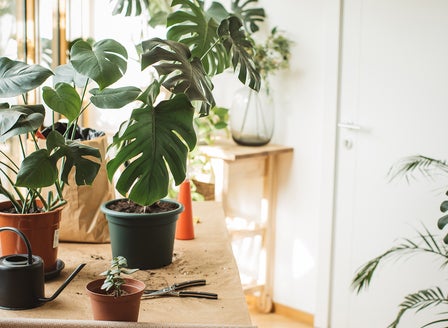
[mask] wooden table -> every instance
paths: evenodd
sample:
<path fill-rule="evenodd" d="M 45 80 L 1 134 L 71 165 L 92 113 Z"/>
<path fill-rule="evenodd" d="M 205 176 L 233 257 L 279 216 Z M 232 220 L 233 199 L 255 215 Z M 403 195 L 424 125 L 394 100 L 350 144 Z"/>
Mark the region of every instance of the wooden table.
<path fill-rule="evenodd" d="M 232 252 L 220 202 L 193 202 L 193 215 L 200 220 L 195 225 L 195 239 L 186 241 L 176 240 L 173 263 L 161 269 L 139 271 L 132 276 L 145 281 L 148 289 L 158 289 L 179 282 L 195 279 L 207 279 L 207 286 L 191 288 L 193 290 L 214 292 L 218 294 L 219 300 L 170 297 L 142 300 L 138 327 L 253 327 L 250 318 L 239 278 L 239 273 Z M 129 323 L 117 323 L 93 321 L 89 300 L 84 288 L 88 281 L 98 278 L 98 274 L 108 268 L 111 257 L 110 244 L 61 243 L 59 247 L 59 258 L 65 262 L 65 268 L 59 277 L 45 285 L 47 298 L 54 292 L 79 263 L 88 263 L 85 267 L 55 300 L 34 309 L 16 311 L 0 310 L 0 327 L 78 327 L 134 327 Z"/>
<path fill-rule="evenodd" d="M 263 283 L 259 277 L 256 282 L 244 286 L 247 292 L 261 292 L 258 302 L 258 309 L 263 312 L 270 312 L 272 307 L 274 255 L 275 245 L 275 219 L 277 191 L 277 170 L 278 162 L 283 155 L 290 156 L 294 152 L 292 147 L 268 143 L 263 146 L 241 146 L 230 140 L 220 140 L 211 145 L 204 145 L 199 147 L 200 152 L 208 156 L 211 160 L 215 181 L 215 200 L 222 202 L 226 216 L 231 219 L 237 218 L 246 220 L 251 224 L 251 229 L 233 229 L 229 227 L 234 238 L 244 238 L 261 235 L 263 240 L 262 244 L 264 249 L 260 250 L 261 254 L 266 254 L 265 265 L 260 274 L 264 279 Z"/>

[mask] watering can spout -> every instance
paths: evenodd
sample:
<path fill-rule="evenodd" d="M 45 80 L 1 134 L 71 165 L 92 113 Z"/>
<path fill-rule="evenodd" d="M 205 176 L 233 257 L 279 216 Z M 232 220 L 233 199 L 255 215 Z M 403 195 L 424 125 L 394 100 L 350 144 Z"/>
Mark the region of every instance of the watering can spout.
<path fill-rule="evenodd" d="M 48 302 L 54 300 L 65 288 L 73 279 L 83 268 L 86 264 L 87 263 L 82 263 L 76 268 L 64 282 L 56 291 L 51 297 L 47 298 L 38 298 L 39 302 Z"/>

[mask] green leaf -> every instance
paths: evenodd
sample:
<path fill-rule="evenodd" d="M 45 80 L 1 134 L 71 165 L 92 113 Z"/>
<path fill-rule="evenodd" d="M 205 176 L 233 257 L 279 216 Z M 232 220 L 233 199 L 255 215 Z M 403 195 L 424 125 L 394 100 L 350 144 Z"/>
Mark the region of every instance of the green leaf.
<path fill-rule="evenodd" d="M 100 165 L 101 156 L 98 149 L 85 145 L 75 141 L 65 140 L 63 136 L 57 131 L 51 131 L 46 140 L 47 149 L 41 149 L 27 156 L 22 163 L 17 178 L 17 186 L 32 188 L 39 188 L 52 185 L 58 177 L 58 171 L 57 164 L 60 159 L 65 159 L 62 169 L 61 176 L 62 181 L 68 184 L 68 176 L 73 167 L 75 170 L 75 180 L 77 185 L 88 185 L 92 183 L 98 172 Z M 92 158 L 98 159 L 98 162 L 93 161 Z"/>
<path fill-rule="evenodd" d="M 151 105 L 155 103 L 158 96 L 159 96 L 160 92 L 160 83 L 156 80 L 154 80 L 147 88 L 137 99 L 141 101 L 145 104 Z"/>
<path fill-rule="evenodd" d="M 440 218 L 439 219 L 437 224 L 439 229 L 443 229 L 448 223 L 448 214 L 446 215 L 445 215 Z"/>
<path fill-rule="evenodd" d="M 120 108 L 128 104 L 133 101 L 138 97 L 141 92 L 140 88 L 128 86 L 114 89 L 108 88 L 101 90 L 96 88 L 89 91 L 93 95 L 90 99 L 95 106 L 99 108 Z"/>
<path fill-rule="evenodd" d="M 122 273 L 127 274 L 129 275 L 134 273 L 140 269 L 132 269 L 122 268 L 121 271 Z"/>
<path fill-rule="evenodd" d="M 125 73 L 127 69 L 127 60 L 128 56 L 125 48 L 121 44 L 114 40 L 110 39 L 106 39 L 94 43 L 93 47 L 87 42 L 81 40 L 75 43 L 72 48 L 70 53 L 72 65 L 77 72 L 86 76 L 94 80 L 98 84 L 100 89 L 103 89 L 119 80 Z"/>
<path fill-rule="evenodd" d="M 400 176 L 404 177 L 408 182 L 412 177 L 413 179 L 416 172 L 424 177 L 429 178 L 433 176 L 438 173 L 447 174 L 448 172 L 448 162 L 431 158 L 419 155 L 416 155 L 403 158 L 392 166 L 389 170 L 388 175 L 391 181 L 392 180 Z"/>
<path fill-rule="evenodd" d="M 243 29 L 241 21 L 236 17 L 231 17 L 222 21 L 218 29 L 218 33 L 223 40 L 224 46 L 228 53 L 230 53 L 232 58 L 232 65 L 235 71 L 238 71 L 238 79 L 244 84 L 248 83 L 249 87 L 254 90 L 259 91 L 261 83 L 260 73 L 256 70 L 250 51 L 252 48 L 252 43 L 247 39 Z"/>
<path fill-rule="evenodd" d="M 442 212 L 444 212 L 448 211 L 448 201 L 446 200 L 442 202 L 440 206 L 441 213 Z"/>
<path fill-rule="evenodd" d="M 113 15 L 122 14 L 126 16 L 139 16 L 142 12 L 142 8 L 147 8 L 149 5 L 150 0 L 120 0 L 112 1 L 112 0 L 109 2 L 115 2 L 114 8 L 112 13 Z"/>
<path fill-rule="evenodd" d="M 435 306 L 444 303 L 448 303 L 448 299 L 439 287 L 434 287 L 436 288 L 430 289 L 420 290 L 415 293 L 410 294 L 406 296 L 404 301 L 399 305 L 400 309 L 394 321 L 387 328 L 396 328 L 398 325 L 403 315 L 408 311 L 412 309 L 418 312 L 427 308 Z"/>
<path fill-rule="evenodd" d="M 49 87 L 44 87 L 42 95 L 43 99 L 47 106 L 51 108 L 54 111 L 59 113 L 63 115 L 71 122 L 75 120 L 79 117 L 81 111 L 81 107 L 82 103 L 79 95 L 75 88 L 64 82 L 56 84 L 55 89 Z"/>
<path fill-rule="evenodd" d="M 155 27 L 161 25 L 165 26 L 168 13 L 172 11 L 169 5 L 170 0 L 110 0 L 110 2 L 115 2 L 112 15 L 116 15 L 121 14 L 127 16 L 140 16 L 145 8 L 150 17 L 148 21 L 148 25 L 154 28 Z"/>
<path fill-rule="evenodd" d="M 58 179 L 58 171 L 55 160 L 50 155 L 49 151 L 45 149 L 40 149 L 27 156 L 22 162 L 17 177 L 15 185 L 19 187 L 24 187 L 37 189 L 38 188 L 50 186 Z"/>
<path fill-rule="evenodd" d="M 241 19 L 244 23 L 245 28 L 247 32 L 251 34 L 259 30 L 258 24 L 264 21 L 266 15 L 264 9 L 260 7 L 255 7 L 251 4 L 256 2 L 257 4 L 258 0 L 244 0 L 242 4 L 240 4 L 240 0 L 232 0 L 231 7 L 232 12 Z"/>
<path fill-rule="evenodd" d="M 61 176 L 62 181 L 68 184 L 68 176 L 72 169 L 75 168 L 75 181 L 77 185 L 91 185 L 99 170 L 101 157 L 99 150 L 76 141 L 65 140 L 59 132 L 55 131 L 51 131 L 47 138 L 47 149 L 56 150 L 51 156 L 55 162 L 62 158 L 66 158 L 62 169 Z M 100 161 L 93 161 L 92 158 L 95 158 Z"/>
<path fill-rule="evenodd" d="M 163 86 L 175 94 L 181 93 L 185 93 L 191 101 L 198 100 L 205 102 L 207 105 L 206 110 L 208 114 L 208 109 L 216 104 L 212 93 L 213 85 L 210 79 L 205 72 L 199 59 L 190 57 L 192 56 L 187 46 L 178 42 L 155 38 L 142 42 L 143 52 L 142 59 L 142 70 L 153 64 L 159 74 L 164 80 Z"/>
<path fill-rule="evenodd" d="M 58 83 L 63 82 L 70 84 L 74 83 L 75 86 L 79 88 L 84 88 L 87 82 L 88 77 L 81 74 L 76 71 L 73 67 L 71 63 L 68 64 L 57 66 L 54 71 L 55 74 L 53 78 L 53 86 L 57 85 Z"/>
<path fill-rule="evenodd" d="M 439 256 L 445 265 L 448 261 L 448 249 L 441 242 L 437 242 L 432 234 L 425 228 L 425 232 L 418 232 L 419 237 L 414 241 L 406 239 L 399 245 L 391 248 L 380 255 L 369 261 L 359 269 L 358 269 L 352 282 L 352 286 L 358 293 L 363 289 L 368 287 L 372 279 L 380 264 L 391 258 L 401 258 L 405 255 L 409 254 L 418 253 L 418 252 L 428 254 L 428 253 Z"/>
<path fill-rule="evenodd" d="M 29 65 L 19 61 L 15 61 L 5 57 L 0 57 L 0 98 L 6 98 L 18 96 L 34 89 L 41 85 L 49 76 L 54 75 L 52 71 L 39 65 Z"/>
<path fill-rule="evenodd" d="M 8 108 L 0 108 L 0 142 L 4 142 L 11 137 L 36 131 L 43 123 L 45 115 L 45 108 L 41 105 L 19 105 Z"/>
<path fill-rule="evenodd" d="M 151 105 L 141 108 L 135 109 L 128 124 L 124 125 L 124 130 L 119 132 L 114 136 L 113 143 L 118 149 L 115 157 L 108 162 L 107 169 L 110 180 L 119 167 L 126 165 L 116 184 L 117 190 L 139 204 L 144 205 L 150 205 L 167 195 L 169 182 L 168 166 L 176 183 L 180 183 L 185 179 L 186 163 L 188 151 L 194 148 L 196 143 L 196 136 L 192 122 L 194 111 L 193 107 L 187 97 L 182 93 L 169 100 L 162 101 L 154 109 Z"/>
<path fill-rule="evenodd" d="M 193 57 L 200 58 L 205 71 L 212 76 L 220 73 L 230 66 L 230 62 L 229 57 L 222 44 L 218 43 L 219 39 L 217 33 L 218 26 L 222 19 L 229 15 L 222 5 L 214 2 L 210 10 L 205 12 L 203 1 L 174 0 L 172 6 L 180 5 L 167 19 L 167 28 L 168 26 L 167 37 L 170 40 L 181 42 L 187 45 L 190 49 Z"/>

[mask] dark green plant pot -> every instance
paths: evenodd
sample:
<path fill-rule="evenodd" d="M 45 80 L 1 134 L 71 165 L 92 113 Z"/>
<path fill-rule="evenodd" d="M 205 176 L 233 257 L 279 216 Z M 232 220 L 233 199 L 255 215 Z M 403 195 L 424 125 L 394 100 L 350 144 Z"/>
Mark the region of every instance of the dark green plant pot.
<path fill-rule="evenodd" d="M 101 205 L 101 210 L 105 215 L 108 222 L 113 257 L 122 256 L 126 258 L 130 268 L 149 269 L 154 269 L 162 267 L 172 263 L 174 241 L 175 237 L 176 223 L 179 215 L 183 210 L 183 205 L 176 201 L 172 200 L 161 200 L 164 202 L 170 202 L 179 205 L 175 210 L 159 213 L 143 213 L 139 214 L 119 212 L 109 209 L 108 205 L 118 200 L 112 200 Z"/>

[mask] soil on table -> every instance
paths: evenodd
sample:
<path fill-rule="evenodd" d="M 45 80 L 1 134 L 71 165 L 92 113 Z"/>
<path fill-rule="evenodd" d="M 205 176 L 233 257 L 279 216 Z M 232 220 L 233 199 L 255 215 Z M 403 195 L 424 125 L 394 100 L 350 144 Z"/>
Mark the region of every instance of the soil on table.
<path fill-rule="evenodd" d="M 131 213 L 156 213 L 165 212 L 169 211 L 174 210 L 179 206 L 175 203 L 159 201 L 151 205 L 145 206 L 140 205 L 130 200 L 125 199 L 121 199 L 110 204 L 107 207 L 112 210 L 120 212 Z"/>

